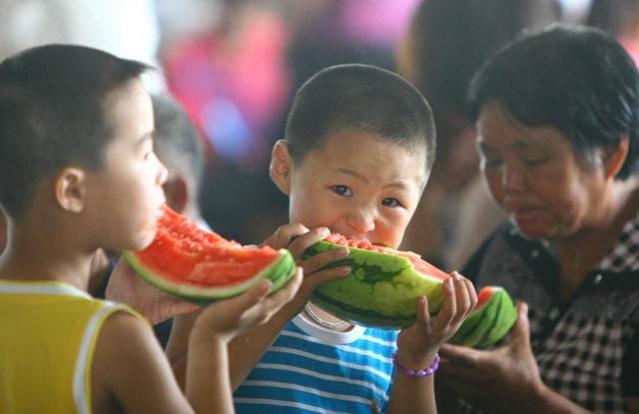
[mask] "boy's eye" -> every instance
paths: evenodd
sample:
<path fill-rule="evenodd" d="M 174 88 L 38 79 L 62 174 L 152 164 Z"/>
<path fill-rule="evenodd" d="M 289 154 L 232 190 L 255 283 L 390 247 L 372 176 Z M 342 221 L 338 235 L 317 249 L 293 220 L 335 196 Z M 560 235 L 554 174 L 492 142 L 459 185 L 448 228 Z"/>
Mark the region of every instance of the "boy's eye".
<path fill-rule="evenodd" d="M 334 185 L 336 186 L 331 186 L 331 190 L 335 193 L 343 197 L 351 197 L 353 194 L 352 190 L 347 186 L 343 185 Z"/>
<path fill-rule="evenodd" d="M 382 202 L 382 206 L 383 205 L 387 207 L 397 207 L 402 206 L 402 205 L 399 200 L 395 199 L 397 198 L 387 197 L 389 198 L 385 198 Z"/>

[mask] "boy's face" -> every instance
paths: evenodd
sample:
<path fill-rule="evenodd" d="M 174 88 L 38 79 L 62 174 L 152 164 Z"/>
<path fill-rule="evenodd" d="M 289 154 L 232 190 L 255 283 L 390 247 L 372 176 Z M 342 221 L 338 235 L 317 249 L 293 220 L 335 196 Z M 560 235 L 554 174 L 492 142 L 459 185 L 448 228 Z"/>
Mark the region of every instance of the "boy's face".
<path fill-rule="evenodd" d="M 425 149 L 412 150 L 379 138 L 362 130 L 343 130 L 328 136 L 323 148 L 307 154 L 299 165 L 294 165 L 287 148 L 282 140 L 274 150 L 271 171 L 273 178 L 280 189 L 290 196 L 289 210 L 291 222 L 300 222 L 310 228 L 324 226 L 347 236 L 368 240 L 373 243 L 398 248 L 406 228 L 417 206 L 425 178 L 424 165 Z"/>
<path fill-rule="evenodd" d="M 105 163 L 103 168 L 90 175 L 89 211 L 100 215 L 96 218 L 97 226 L 96 233 L 103 247 L 116 250 L 131 249 L 135 250 L 144 248 L 150 243 L 155 235 L 157 218 L 164 199 L 162 187 L 167 175 L 166 169 L 155 156 L 152 139 L 153 125 L 153 115 L 150 97 L 139 80 L 135 79 L 108 96 L 106 104 L 108 118 L 113 126 L 113 135 L 105 151 Z"/>

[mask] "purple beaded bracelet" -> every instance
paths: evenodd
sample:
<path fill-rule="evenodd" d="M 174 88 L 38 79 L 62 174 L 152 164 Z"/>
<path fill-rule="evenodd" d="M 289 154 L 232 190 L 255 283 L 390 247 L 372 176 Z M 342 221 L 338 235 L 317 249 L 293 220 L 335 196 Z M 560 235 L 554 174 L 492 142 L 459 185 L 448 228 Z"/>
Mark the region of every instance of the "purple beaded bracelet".
<path fill-rule="evenodd" d="M 432 375 L 438 370 L 440 361 L 440 357 L 437 352 L 433 361 L 429 367 L 415 371 L 415 370 L 405 367 L 398 362 L 397 352 L 394 352 L 392 358 L 393 364 L 399 372 L 409 377 L 414 377 L 421 378 Z"/>

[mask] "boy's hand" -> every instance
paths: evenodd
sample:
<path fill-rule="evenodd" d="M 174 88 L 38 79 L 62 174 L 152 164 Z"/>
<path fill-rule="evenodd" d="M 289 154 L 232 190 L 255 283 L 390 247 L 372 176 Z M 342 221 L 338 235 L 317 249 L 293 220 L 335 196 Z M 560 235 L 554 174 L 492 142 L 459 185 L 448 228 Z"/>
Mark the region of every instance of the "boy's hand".
<path fill-rule="evenodd" d="M 324 268 L 329 264 L 347 257 L 349 252 L 347 247 L 332 250 L 318 254 L 306 260 L 301 261 L 301 256 L 309 247 L 330 235 L 330 230 L 324 227 L 320 227 L 310 230 L 298 222 L 279 227 L 275 233 L 263 243 L 277 249 L 287 248 L 304 271 L 304 279 L 296 297 L 300 308 L 307 302 L 310 296 L 317 287 L 329 281 L 347 276 L 352 269 L 348 266 L 342 266 L 331 268 Z"/>
<path fill-rule="evenodd" d="M 268 296 L 271 290 L 271 283 L 265 280 L 258 283 L 242 295 L 214 303 L 206 307 L 196 321 L 192 335 L 193 340 L 197 341 L 201 340 L 207 341 L 214 337 L 227 343 L 237 335 L 252 329 L 266 322 L 295 296 L 302 282 L 302 269 L 298 267 L 294 276 L 288 283 L 272 296 Z"/>
<path fill-rule="evenodd" d="M 112 272 L 106 291 L 106 299 L 117 302 L 128 304 L 143 315 L 153 325 L 154 325 L 180 314 L 192 312 L 199 308 L 197 305 L 177 298 L 151 285 L 138 276 L 122 257 Z"/>
<path fill-rule="evenodd" d="M 444 283 L 444 298 L 441 309 L 435 317 L 429 315 L 427 297 L 421 297 L 417 306 L 417 321 L 412 325 L 401 332 L 398 338 L 398 359 L 403 366 L 418 370 L 429 366 L 441 345 L 454 335 L 470 312 L 474 309 L 477 302 L 477 296 L 472 283 L 454 271 Z"/>

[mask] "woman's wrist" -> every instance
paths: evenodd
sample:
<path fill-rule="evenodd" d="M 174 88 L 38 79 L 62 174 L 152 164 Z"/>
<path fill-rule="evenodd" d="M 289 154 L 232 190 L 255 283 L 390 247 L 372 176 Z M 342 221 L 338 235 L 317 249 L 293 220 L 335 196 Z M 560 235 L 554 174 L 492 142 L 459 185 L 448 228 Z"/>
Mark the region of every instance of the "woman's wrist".
<path fill-rule="evenodd" d="M 519 405 L 519 412 L 526 414 L 535 414 L 541 412 L 552 414 L 576 414 L 581 413 L 586 414 L 590 412 L 572 401 L 566 397 L 556 392 L 541 381 L 539 381 L 529 387 L 529 391 L 525 397 L 520 400 L 522 401 Z"/>

